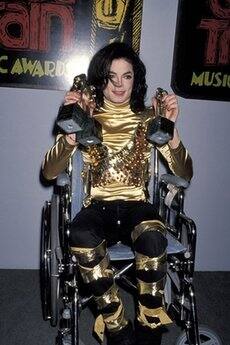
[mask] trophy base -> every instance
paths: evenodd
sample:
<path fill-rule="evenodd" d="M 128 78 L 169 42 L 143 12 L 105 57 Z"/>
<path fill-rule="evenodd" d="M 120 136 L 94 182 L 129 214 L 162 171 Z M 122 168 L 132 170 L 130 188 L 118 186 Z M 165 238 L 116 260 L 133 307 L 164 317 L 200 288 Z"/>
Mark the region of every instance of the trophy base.
<path fill-rule="evenodd" d="M 101 125 L 94 119 L 88 116 L 88 115 L 79 105 L 75 103 L 76 104 L 65 105 L 61 107 L 58 116 L 56 123 L 57 123 L 58 127 L 62 129 L 65 133 L 69 134 L 73 133 L 77 133 L 77 141 L 81 144 L 85 146 L 96 145 L 101 143 L 102 139 L 102 132 Z"/>
<path fill-rule="evenodd" d="M 101 126 L 96 120 L 92 118 L 88 118 L 82 131 L 79 131 L 77 134 L 77 141 L 81 144 L 85 146 L 88 146 L 100 144 L 102 140 L 102 131 Z"/>
<path fill-rule="evenodd" d="M 60 108 L 56 122 L 59 128 L 61 128 L 65 133 L 69 134 L 77 132 L 83 130 L 85 126 L 85 122 L 87 122 L 88 116 L 87 114 L 78 104 L 74 103 L 75 104 L 64 105 Z"/>
<path fill-rule="evenodd" d="M 98 137 L 92 136 L 81 138 L 80 139 L 78 134 L 77 136 L 77 140 L 81 145 L 86 146 L 96 145 L 101 143 L 101 141 Z"/>
<path fill-rule="evenodd" d="M 174 122 L 166 118 L 161 116 L 157 116 L 157 117 L 153 119 L 154 120 L 150 122 L 147 133 L 147 138 L 151 143 L 159 145 L 163 145 L 173 138 L 174 126 Z"/>
<path fill-rule="evenodd" d="M 57 123 L 58 127 L 62 129 L 66 134 L 69 134 L 77 132 L 82 130 L 82 127 L 77 124 L 73 119 L 68 119 L 70 120 L 63 120 L 57 121 Z"/>

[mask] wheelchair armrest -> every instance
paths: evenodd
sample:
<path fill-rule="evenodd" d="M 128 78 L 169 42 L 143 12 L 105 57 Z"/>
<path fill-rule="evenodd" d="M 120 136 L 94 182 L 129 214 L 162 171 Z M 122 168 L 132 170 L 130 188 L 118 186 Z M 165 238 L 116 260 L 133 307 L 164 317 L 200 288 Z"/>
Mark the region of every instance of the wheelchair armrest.
<path fill-rule="evenodd" d="M 175 186 L 176 187 L 185 189 L 189 186 L 189 182 L 182 178 L 181 177 L 170 174 L 163 174 L 160 179 L 160 182 L 165 184 L 166 185 L 170 184 Z"/>
<path fill-rule="evenodd" d="M 182 178 L 181 177 L 170 174 L 163 174 L 160 179 L 160 191 L 161 199 L 163 195 L 164 200 L 164 204 L 170 209 L 178 210 L 182 211 L 183 210 L 184 190 L 185 189 L 189 186 L 189 182 Z"/>
<path fill-rule="evenodd" d="M 69 187 L 71 182 L 70 180 L 70 176 L 65 172 L 62 173 L 57 176 L 56 183 L 56 185 L 59 187 L 64 187 L 68 185 Z"/>

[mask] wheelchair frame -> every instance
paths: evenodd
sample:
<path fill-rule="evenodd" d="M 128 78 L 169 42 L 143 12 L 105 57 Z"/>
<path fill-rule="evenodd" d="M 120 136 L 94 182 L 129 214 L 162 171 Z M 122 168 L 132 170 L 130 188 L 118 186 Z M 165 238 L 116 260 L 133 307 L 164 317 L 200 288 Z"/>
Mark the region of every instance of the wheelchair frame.
<path fill-rule="evenodd" d="M 76 262 L 70 253 L 68 244 L 69 226 L 71 221 L 72 201 L 70 174 L 63 173 L 57 179 L 51 201 L 47 201 L 43 207 L 41 245 L 41 283 L 43 318 L 50 321 L 52 326 L 59 326 L 57 341 L 58 345 L 79 345 L 79 318 L 81 310 L 92 301 L 93 296 L 82 295 L 80 285 L 81 278 L 78 271 Z M 168 254 L 167 262 L 168 262 L 167 278 L 165 290 L 165 302 L 169 314 L 181 327 L 186 332 L 187 344 L 200 345 L 200 338 L 193 278 L 195 258 L 196 238 L 196 226 L 193 220 L 184 215 L 184 190 L 187 186 L 185 181 L 175 176 L 164 174 L 159 181 L 158 172 L 158 163 L 157 150 L 154 149 L 153 195 L 157 196 L 154 202 L 158 204 L 160 214 L 165 221 L 168 235 L 177 247 L 176 251 Z M 125 254 L 127 262 L 119 269 L 113 267 L 115 279 L 136 291 L 136 287 L 126 274 L 134 265 L 134 256 L 130 249 L 126 248 Z M 112 263 L 118 259 L 112 257 L 111 250 L 109 249 Z M 164 200 L 168 197 L 172 199 L 166 204 Z"/>

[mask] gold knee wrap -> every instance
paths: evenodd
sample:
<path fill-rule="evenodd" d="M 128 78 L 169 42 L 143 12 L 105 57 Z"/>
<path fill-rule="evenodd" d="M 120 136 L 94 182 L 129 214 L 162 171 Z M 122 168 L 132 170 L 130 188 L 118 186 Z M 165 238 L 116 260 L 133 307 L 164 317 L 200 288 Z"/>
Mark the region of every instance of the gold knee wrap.
<path fill-rule="evenodd" d="M 109 266 L 109 256 L 108 252 L 106 248 L 106 242 L 104 241 L 95 248 L 85 248 L 71 247 L 71 250 L 77 259 L 79 268 L 82 278 L 85 283 L 89 283 L 96 280 L 103 278 L 112 278 L 113 276 L 112 270 L 108 268 Z M 88 263 L 89 264 L 99 258 L 100 262 L 93 267 L 88 267 Z"/>
<path fill-rule="evenodd" d="M 166 273 L 167 265 L 167 261 L 166 263 L 167 255 L 165 251 L 162 255 L 161 255 L 157 257 L 150 257 L 136 252 L 135 255 L 136 269 L 139 270 L 150 271 L 148 270 L 161 271 L 165 271 Z"/>
<path fill-rule="evenodd" d="M 106 252 L 106 242 L 104 239 L 97 247 L 93 248 L 86 248 L 74 247 L 70 247 L 71 251 L 76 258 L 79 263 L 80 264 L 84 266 L 86 264 L 91 262 L 95 260 L 99 257 L 104 257 Z"/>
<path fill-rule="evenodd" d="M 104 258 L 95 266 L 92 268 L 86 267 L 79 264 L 79 269 L 84 282 L 87 283 L 103 278 L 112 278 L 113 276 L 112 270 L 108 268 L 109 264 L 109 255 L 107 251 L 106 254 Z"/>
<path fill-rule="evenodd" d="M 162 234 L 165 235 L 166 230 L 165 226 L 161 221 L 157 220 L 148 220 L 142 222 L 136 226 L 135 227 L 131 235 L 133 243 L 134 242 L 135 242 L 140 235 L 147 231 L 158 231 Z"/>

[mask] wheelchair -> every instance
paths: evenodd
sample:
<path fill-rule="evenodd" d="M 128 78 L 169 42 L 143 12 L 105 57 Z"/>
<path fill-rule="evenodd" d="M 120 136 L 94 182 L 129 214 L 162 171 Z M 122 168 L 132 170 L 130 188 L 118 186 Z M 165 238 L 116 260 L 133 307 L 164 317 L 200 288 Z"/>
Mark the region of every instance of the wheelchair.
<path fill-rule="evenodd" d="M 80 345 L 79 319 L 81 311 L 92 302 L 93 296 L 88 294 L 82 283 L 75 258 L 70 252 L 68 243 L 70 222 L 81 208 L 84 192 L 81 181 L 82 161 L 81 153 L 77 150 L 72 158 L 68 170 L 57 177 L 51 200 L 45 202 L 42 212 L 41 255 L 40 277 L 43 318 L 50 321 L 51 326 L 58 327 L 58 332 L 56 340 L 56 345 Z M 212 345 L 222 345 L 222 341 L 217 334 L 208 327 L 199 325 L 198 321 L 195 292 L 193 284 L 196 244 L 196 226 L 193 220 L 186 216 L 184 212 L 184 197 L 188 182 L 179 177 L 167 174 L 163 174 L 159 179 L 159 161 L 157 148 L 153 148 L 152 161 L 152 180 L 150 184 L 153 204 L 158 206 L 159 213 L 166 225 L 168 242 L 167 253 L 167 276 L 164 294 L 165 306 L 169 315 L 182 330 L 181 334 L 175 341 L 174 345 L 199 345 L 203 344 Z M 127 246 L 119 242 L 113 246 L 108 248 L 111 262 L 114 273 L 115 281 L 135 294 L 137 289 L 131 273 L 134 268 L 134 252 Z"/>

